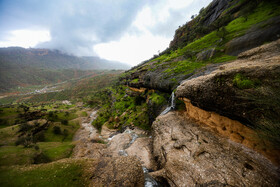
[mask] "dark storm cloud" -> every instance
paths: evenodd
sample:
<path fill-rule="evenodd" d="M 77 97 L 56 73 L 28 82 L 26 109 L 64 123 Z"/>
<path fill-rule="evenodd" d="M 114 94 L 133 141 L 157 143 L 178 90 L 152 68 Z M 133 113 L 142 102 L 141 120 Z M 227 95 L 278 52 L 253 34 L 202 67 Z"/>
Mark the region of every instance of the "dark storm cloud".
<path fill-rule="evenodd" d="M 46 29 L 50 30 L 51 37 L 51 41 L 39 44 L 38 47 L 55 48 L 71 53 L 83 55 L 90 55 L 92 52 L 92 46 L 97 43 L 105 42 L 117 39 L 124 33 L 143 6 L 148 3 L 148 0 L 67 0 L 5 0 L 0 2 L 0 40 L 7 36 L 8 31 L 23 29 Z"/>
<path fill-rule="evenodd" d="M 50 41 L 38 44 L 36 47 L 47 48 L 53 48 L 62 50 L 66 52 L 78 55 L 93 55 L 93 46 L 100 43 L 104 43 L 118 40 L 126 33 L 134 35 L 141 35 L 142 30 L 132 26 L 132 24 L 138 13 L 145 7 L 150 7 L 153 15 L 159 16 L 167 13 L 161 11 L 168 6 L 176 5 L 179 1 L 163 0 L 158 1 L 154 0 L 0 0 L 0 41 L 5 41 L 11 33 L 11 31 L 24 29 L 29 30 L 49 30 L 51 38 Z M 208 4 L 211 0 L 194 0 L 189 7 L 176 9 L 168 8 L 169 15 L 165 20 L 161 21 L 156 20 L 154 24 L 145 28 L 155 36 L 161 35 L 168 38 L 172 38 L 175 30 L 180 25 L 184 24 L 190 17 L 194 9 L 196 14 L 203 4 Z M 184 5 L 184 0 L 180 2 Z M 191 2 L 186 0 L 186 3 Z"/>

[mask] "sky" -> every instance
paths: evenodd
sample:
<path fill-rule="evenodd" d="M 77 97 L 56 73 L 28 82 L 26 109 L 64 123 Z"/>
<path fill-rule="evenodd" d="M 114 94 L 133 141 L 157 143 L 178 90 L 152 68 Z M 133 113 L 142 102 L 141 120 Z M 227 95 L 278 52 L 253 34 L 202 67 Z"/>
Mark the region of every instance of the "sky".
<path fill-rule="evenodd" d="M 206 7 L 212 0 L 0 0 L 0 47 L 18 46 L 26 48 L 40 48 L 57 49 L 67 53 L 79 56 L 98 56 L 105 59 L 123 62 L 134 66 L 141 62 L 166 49 L 173 38 L 176 29 L 190 20 L 191 16 L 197 14 L 202 7 Z"/>

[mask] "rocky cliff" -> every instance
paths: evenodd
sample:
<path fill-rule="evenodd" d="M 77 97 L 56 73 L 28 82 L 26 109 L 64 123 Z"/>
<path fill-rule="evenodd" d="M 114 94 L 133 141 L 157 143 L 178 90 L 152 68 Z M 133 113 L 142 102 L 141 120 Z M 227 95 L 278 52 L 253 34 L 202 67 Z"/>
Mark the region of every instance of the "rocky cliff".
<path fill-rule="evenodd" d="M 102 139 L 90 138 L 90 146 L 94 151 L 82 151 L 78 155 L 97 157 L 105 157 L 114 160 L 124 156 L 134 156 L 144 168 L 145 177 L 151 179 L 152 185 L 156 186 L 150 175 L 157 181 L 166 186 L 279 186 L 280 180 L 279 166 L 280 144 L 279 124 L 280 120 L 280 81 L 280 53 L 279 26 L 280 6 L 279 1 L 219 0 L 214 0 L 209 6 L 201 10 L 199 15 L 176 31 L 174 39 L 167 50 L 149 60 L 144 62 L 121 75 L 119 84 L 107 90 L 108 102 L 99 110 L 97 119 L 92 124 L 101 132 L 95 136 Z M 171 99 L 172 104 L 162 113 L 168 100 L 168 95 L 173 92 Z M 109 142 L 100 146 L 99 141 Z M 142 133 L 137 127 L 145 129 Z M 173 108 L 176 102 L 178 108 Z M 139 172 L 135 173 L 140 176 Z"/>
<path fill-rule="evenodd" d="M 152 155 L 156 163 L 155 171 L 150 173 L 156 180 L 171 186 L 278 186 L 280 181 L 279 165 L 280 145 L 280 131 L 279 127 L 280 105 L 280 42 L 279 38 L 280 34 L 279 25 L 280 6 L 278 1 L 248 1 L 214 0 L 209 6 L 201 10 L 200 14 L 177 30 L 169 48 L 160 54 L 126 72 L 120 79 L 121 83 L 130 87 L 132 91 L 145 93 L 149 90 L 153 90 L 170 93 L 174 91 L 177 98 L 184 102 L 185 110 L 177 109 L 166 114 L 158 116 L 153 123 L 151 131 L 153 139 Z"/>
<path fill-rule="evenodd" d="M 174 40 L 170 43 L 170 47 L 158 56 L 156 55 L 151 60 L 146 61 L 126 72 L 121 78 L 123 84 L 138 88 L 143 87 L 159 90 L 170 93 L 184 80 L 197 73 L 210 68 L 206 66 L 214 66 L 219 63 L 228 62 L 237 58 L 238 54 L 245 51 L 269 42 L 276 40 L 280 37 L 279 21 L 280 9 L 279 1 L 245 1 L 215 0 L 207 7 L 201 10 L 199 15 L 192 20 L 181 27 L 175 33 Z"/>
<path fill-rule="evenodd" d="M 239 59 L 230 63 L 224 64 L 186 80 L 176 89 L 176 96 L 183 100 L 187 111 L 175 112 L 170 112 L 157 118 L 152 127 L 153 139 L 153 153 L 159 170 L 150 174 L 158 180 L 167 180 L 170 186 L 278 186 L 280 181 L 279 164 L 280 151 L 279 146 L 279 100 L 280 40 L 279 40 L 243 53 L 239 55 Z"/>
<path fill-rule="evenodd" d="M 280 40 L 241 53 L 238 60 L 219 66 L 214 70 L 198 77 L 188 79 L 178 87 L 176 93 L 177 97 L 187 98 L 189 101 L 185 101 L 205 110 L 212 111 L 238 121 L 258 133 L 254 135 L 244 128 L 237 133 L 241 143 L 247 144 L 251 148 L 256 149 L 272 158 L 275 162 L 280 163 L 279 156 L 279 142 L 280 138 L 279 133 L 280 110 L 279 106 L 280 82 Z M 224 134 L 231 136 L 233 130 L 228 125 L 224 124 L 219 127 Z M 199 116 L 202 118 L 209 118 L 209 114 L 205 116 Z M 233 123 L 232 126 L 238 126 Z M 213 124 L 209 123 L 210 127 Z M 269 140 L 271 143 L 266 142 Z M 222 120 L 219 120 L 222 124 Z"/>

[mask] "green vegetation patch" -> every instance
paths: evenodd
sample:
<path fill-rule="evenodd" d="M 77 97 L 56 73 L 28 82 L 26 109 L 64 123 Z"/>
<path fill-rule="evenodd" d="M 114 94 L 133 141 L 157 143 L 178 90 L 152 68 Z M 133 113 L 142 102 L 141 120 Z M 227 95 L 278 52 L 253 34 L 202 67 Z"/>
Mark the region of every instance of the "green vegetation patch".
<path fill-rule="evenodd" d="M 100 130 L 104 124 L 108 127 L 111 128 L 119 129 L 125 126 L 133 125 L 141 128 L 145 130 L 149 130 L 154 119 L 156 115 L 155 114 L 157 109 L 167 103 L 166 95 L 159 92 L 143 92 L 141 93 L 133 91 L 128 88 L 124 86 L 115 86 L 114 88 L 110 88 L 106 99 L 105 98 L 106 103 L 100 108 L 98 112 L 98 117 L 91 124 L 99 130 Z"/>
<path fill-rule="evenodd" d="M 39 147 L 45 155 L 52 161 L 58 160 L 63 158 L 67 158 L 70 157 L 71 154 L 74 147 L 74 144 L 70 142 L 42 142 L 38 143 L 38 145 Z"/>
<path fill-rule="evenodd" d="M 19 129 L 17 124 L 13 126 L 0 129 L 0 144 L 1 146 L 5 145 L 14 145 L 15 142 L 17 138 L 17 133 Z M 1 150 L 1 147 L 0 148 Z"/>
<path fill-rule="evenodd" d="M 195 70 L 200 68 L 206 65 L 208 63 L 204 62 L 195 62 L 186 60 L 184 61 L 179 61 L 171 63 L 168 69 L 167 68 L 164 72 L 167 76 L 165 78 L 178 75 L 179 74 L 189 74 L 194 72 Z"/>
<path fill-rule="evenodd" d="M 130 82 L 133 83 L 138 83 L 139 81 L 138 77 L 137 79 L 134 79 Z"/>
<path fill-rule="evenodd" d="M 163 104 L 167 103 L 166 102 L 166 98 L 161 94 L 155 93 L 155 92 L 151 94 L 149 98 L 152 102 L 158 105 Z"/>
<path fill-rule="evenodd" d="M 83 176 L 83 169 L 80 162 L 74 161 L 73 160 L 68 162 L 59 162 L 41 165 L 37 166 L 19 167 L 6 167 L 0 169 L 0 179 L 2 187 L 16 186 L 20 187 L 21 186 L 32 186 L 36 187 L 40 186 L 44 187 L 55 186 L 67 186 L 71 187 L 82 186 L 86 186 L 89 184 Z"/>
<path fill-rule="evenodd" d="M 237 59 L 237 57 L 235 56 L 225 55 L 221 55 L 223 56 L 213 57 L 215 58 L 211 59 L 211 62 L 215 63 L 219 63 L 232 61 Z"/>
<path fill-rule="evenodd" d="M 75 133 L 79 128 L 79 122 L 75 120 L 72 120 L 66 125 L 59 122 L 51 123 L 45 133 L 45 142 L 63 142 L 72 141 L 73 137 Z M 60 130 L 55 130 L 58 129 Z"/>
<path fill-rule="evenodd" d="M 256 81 L 248 79 L 248 78 L 239 73 L 235 75 L 233 79 L 233 84 L 240 89 L 247 89 L 254 88 L 261 83 L 257 80 Z"/>
<path fill-rule="evenodd" d="M 34 160 L 33 159 L 34 154 L 35 156 L 36 150 L 33 148 L 25 148 L 22 146 L 2 146 L 0 149 L 0 166 L 4 166 L 19 165 L 32 164 Z"/>

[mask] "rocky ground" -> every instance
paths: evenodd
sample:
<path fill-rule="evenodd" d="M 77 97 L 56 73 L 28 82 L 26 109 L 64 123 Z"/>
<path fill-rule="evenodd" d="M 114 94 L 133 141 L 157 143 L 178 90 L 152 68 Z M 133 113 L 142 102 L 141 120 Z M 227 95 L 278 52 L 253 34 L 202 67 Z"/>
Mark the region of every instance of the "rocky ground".
<path fill-rule="evenodd" d="M 277 173 L 277 168 L 271 162 L 261 155 L 241 145 L 231 141 L 224 137 L 220 136 L 205 125 L 199 124 L 197 122 L 181 113 L 175 112 L 169 112 L 168 114 L 158 117 L 157 120 L 153 125 L 153 152 L 159 166 L 159 170 L 150 174 L 156 179 L 166 181 L 172 186 L 277 186 L 279 183 L 279 173 Z"/>
<path fill-rule="evenodd" d="M 149 176 L 148 172 L 157 169 L 152 154 L 152 141 L 151 137 L 148 137 L 146 132 L 136 127 L 128 127 L 121 132 L 103 126 L 100 134 L 90 123 L 97 117 L 96 115 L 97 111 L 93 110 L 90 114 L 90 117 L 84 118 L 82 120 L 81 127 L 74 137 L 74 141 L 76 141 L 76 145 L 73 151 L 72 157 L 77 158 L 93 158 L 98 160 L 98 170 L 95 174 L 91 184 L 105 184 L 111 186 L 111 185 L 122 184 L 125 186 L 148 186 L 156 186 L 157 183 Z M 129 181 L 124 183 L 120 183 L 121 180 Z M 145 175 L 145 181 L 140 178 Z"/>

